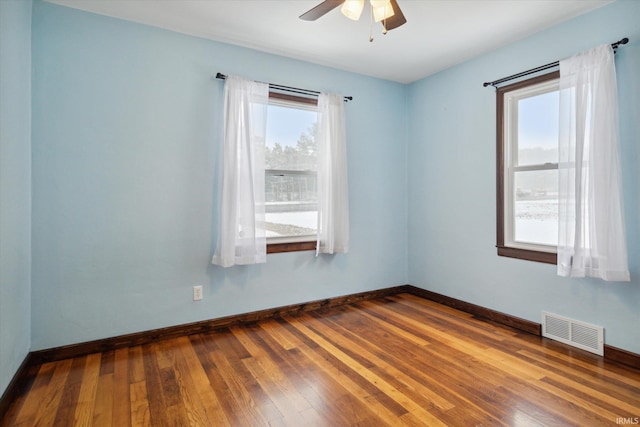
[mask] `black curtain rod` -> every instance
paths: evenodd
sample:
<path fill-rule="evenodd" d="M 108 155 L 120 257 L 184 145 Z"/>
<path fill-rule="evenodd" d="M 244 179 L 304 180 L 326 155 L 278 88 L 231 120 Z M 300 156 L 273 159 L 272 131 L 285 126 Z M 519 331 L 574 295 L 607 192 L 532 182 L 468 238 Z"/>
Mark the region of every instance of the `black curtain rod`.
<path fill-rule="evenodd" d="M 555 62 L 544 65 L 525 71 L 506 77 L 490 82 L 483 83 L 483 87 L 491 86 L 495 86 L 501 83 L 539 72 L 545 70 L 559 66 L 559 61 L 555 61 Z M 615 50 L 619 45 L 623 45 L 629 43 L 629 39 L 625 37 L 619 41 L 611 44 L 612 48 Z"/>
<path fill-rule="evenodd" d="M 286 86 L 276 84 L 268 83 L 270 89 L 278 90 L 283 91 L 295 93 L 305 95 L 309 95 L 317 97 L 321 93 L 318 91 L 316 91 Z M 218 79 L 225 80 L 227 76 L 219 72 L 214 76 Z M 344 101 L 347 102 L 353 100 L 353 96 L 344 96 Z"/>

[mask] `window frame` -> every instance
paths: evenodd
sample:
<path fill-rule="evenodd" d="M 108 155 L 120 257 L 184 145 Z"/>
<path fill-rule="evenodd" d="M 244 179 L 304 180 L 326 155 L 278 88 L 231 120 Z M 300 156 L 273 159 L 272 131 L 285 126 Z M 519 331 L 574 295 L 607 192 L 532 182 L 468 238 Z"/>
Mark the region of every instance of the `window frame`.
<path fill-rule="evenodd" d="M 306 236 L 286 238 L 286 241 L 278 241 L 274 239 L 270 242 L 267 238 L 267 254 L 290 252 L 316 250 L 317 242 L 317 232 L 315 240 L 311 240 Z M 269 91 L 269 100 L 274 99 L 279 101 L 283 101 L 284 104 L 299 104 L 317 107 L 318 102 L 317 98 L 311 98 L 273 91 Z M 265 169 L 265 178 L 267 174 L 275 171 Z"/>
<path fill-rule="evenodd" d="M 507 216 L 507 211 L 512 208 L 509 204 L 510 198 L 506 195 L 506 191 L 513 191 L 513 180 L 508 181 L 509 177 L 505 169 L 506 160 L 505 156 L 510 155 L 507 136 L 505 130 L 507 117 L 505 117 L 506 95 L 511 92 L 553 81 L 559 79 L 560 75 L 559 70 L 505 86 L 497 88 L 496 95 L 496 132 L 497 137 L 496 148 L 496 185 L 497 255 L 502 256 L 551 264 L 557 264 L 557 252 L 539 249 L 547 245 L 525 244 L 514 244 L 510 235 L 506 230 L 506 226 L 513 227 L 513 212 Z M 557 163 L 554 167 L 546 165 L 519 166 L 518 171 L 531 170 L 548 170 L 557 169 Z M 510 174 L 516 174 L 514 169 Z"/>

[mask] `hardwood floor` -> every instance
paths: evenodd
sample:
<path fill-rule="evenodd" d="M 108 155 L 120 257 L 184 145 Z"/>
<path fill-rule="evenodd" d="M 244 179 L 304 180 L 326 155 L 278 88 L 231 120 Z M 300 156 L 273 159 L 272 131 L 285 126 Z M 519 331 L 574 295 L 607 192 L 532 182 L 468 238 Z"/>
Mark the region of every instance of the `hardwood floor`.
<path fill-rule="evenodd" d="M 262 321 L 241 326 L 39 365 L 33 369 L 27 392 L 14 401 L 0 426 L 127 426 L 132 425 L 171 426 L 266 426 L 368 426 L 391 425 L 453 426 L 587 426 L 640 424 L 640 372 L 549 340 L 475 319 L 470 315 L 409 294 L 402 294 L 304 314 Z"/>

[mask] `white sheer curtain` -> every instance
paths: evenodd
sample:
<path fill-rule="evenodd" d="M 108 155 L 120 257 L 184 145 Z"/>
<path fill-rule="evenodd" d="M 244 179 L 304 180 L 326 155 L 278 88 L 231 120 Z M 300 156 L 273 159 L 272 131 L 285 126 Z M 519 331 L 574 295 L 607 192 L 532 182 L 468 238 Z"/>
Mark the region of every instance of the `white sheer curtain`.
<path fill-rule="evenodd" d="M 339 95 L 321 93 L 318 100 L 318 175 L 318 237 L 316 253 L 348 253 L 349 241 L 349 215 L 345 127 L 344 104 L 343 97 Z"/>
<path fill-rule="evenodd" d="M 558 275 L 574 277 L 595 277 L 610 281 L 630 281 L 622 207 L 619 147 L 617 90 L 613 48 L 609 45 L 604 45 L 560 61 L 560 111 L 559 210 Z"/>
<path fill-rule="evenodd" d="M 233 76 L 227 76 L 224 88 L 224 128 L 222 193 L 217 247 L 212 260 L 213 264 L 227 267 L 239 264 L 250 264 L 266 262 L 266 245 L 265 216 L 264 151 L 269 90 L 267 84 L 246 80 Z"/>

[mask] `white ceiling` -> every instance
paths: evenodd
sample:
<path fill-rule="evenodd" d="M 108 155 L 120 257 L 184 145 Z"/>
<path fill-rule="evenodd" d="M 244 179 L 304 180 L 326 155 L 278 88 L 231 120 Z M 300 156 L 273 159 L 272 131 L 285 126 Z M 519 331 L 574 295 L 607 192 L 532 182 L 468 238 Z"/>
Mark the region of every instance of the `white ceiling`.
<path fill-rule="evenodd" d="M 355 22 L 343 17 L 338 7 L 315 22 L 299 20 L 300 15 L 318 4 L 322 0 L 47 0 L 53 3 L 163 28 L 186 34 L 229 43 L 376 77 L 404 83 L 412 82 L 581 14 L 609 3 L 614 0 L 397 0 L 407 20 L 406 24 L 383 36 L 380 23 L 373 26 L 374 42 L 368 42 L 371 28 L 367 6 L 360 20 Z"/>

